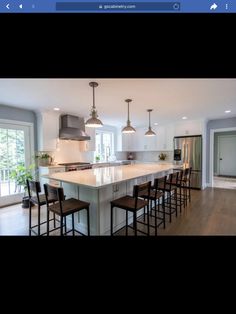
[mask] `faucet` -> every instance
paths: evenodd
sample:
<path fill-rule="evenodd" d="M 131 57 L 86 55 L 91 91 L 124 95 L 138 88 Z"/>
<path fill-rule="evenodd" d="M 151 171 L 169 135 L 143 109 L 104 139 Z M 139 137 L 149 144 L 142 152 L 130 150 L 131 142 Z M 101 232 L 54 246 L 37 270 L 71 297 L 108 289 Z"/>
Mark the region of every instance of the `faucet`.
<path fill-rule="evenodd" d="M 108 145 L 106 148 L 106 161 L 108 161 L 108 159 L 110 156 L 110 148 Z"/>

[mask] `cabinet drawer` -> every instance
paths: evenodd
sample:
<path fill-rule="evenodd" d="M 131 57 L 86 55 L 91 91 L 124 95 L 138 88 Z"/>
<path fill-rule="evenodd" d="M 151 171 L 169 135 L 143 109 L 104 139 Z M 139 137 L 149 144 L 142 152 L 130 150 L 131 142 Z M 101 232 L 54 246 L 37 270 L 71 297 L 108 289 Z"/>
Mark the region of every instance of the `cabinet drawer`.
<path fill-rule="evenodd" d="M 56 187 L 60 187 L 60 182 L 55 180 L 51 180 L 50 178 L 49 183 L 49 184 L 55 186 Z"/>
<path fill-rule="evenodd" d="M 61 172 L 65 172 L 65 168 L 64 167 L 62 168 L 53 168 L 49 169 L 49 174 Z"/>

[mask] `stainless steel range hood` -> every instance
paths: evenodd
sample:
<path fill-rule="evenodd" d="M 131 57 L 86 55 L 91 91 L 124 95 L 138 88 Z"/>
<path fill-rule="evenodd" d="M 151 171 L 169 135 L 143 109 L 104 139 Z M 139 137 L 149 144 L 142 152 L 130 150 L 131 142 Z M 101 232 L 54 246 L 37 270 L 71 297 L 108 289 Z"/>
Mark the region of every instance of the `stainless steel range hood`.
<path fill-rule="evenodd" d="M 62 115 L 60 118 L 60 123 L 59 138 L 65 140 L 66 140 L 86 141 L 91 139 L 90 136 L 85 133 L 85 128 L 84 119 L 76 116 L 70 115 Z"/>

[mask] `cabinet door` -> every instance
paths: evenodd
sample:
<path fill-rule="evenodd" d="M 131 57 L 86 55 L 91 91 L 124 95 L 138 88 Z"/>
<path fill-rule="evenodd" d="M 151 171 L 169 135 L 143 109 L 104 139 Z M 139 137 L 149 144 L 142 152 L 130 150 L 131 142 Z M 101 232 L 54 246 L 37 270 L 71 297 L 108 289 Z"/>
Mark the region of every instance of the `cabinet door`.
<path fill-rule="evenodd" d="M 55 113 L 48 112 L 44 112 L 37 115 L 37 121 L 38 139 L 38 143 L 39 151 L 52 151 L 56 149 L 59 129 L 59 114 Z"/>
<path fill-rule="evenodd" d="M 117 230 L 124 226 L 126 217 L 125 211 L 123 209 L 115 208 L 113 211 L 113 222 L 114 230 Z M 121 197 L 126 195 L 127 193 L 126 182 L 122 182 L 124 183 L 113 184 L 112 187 L 112 198 L 113 200 Z"/>
<path fill-rule="evenodd" d="M 122 133 L 122 151 L 129 151 L 130 149 L 130 135 L 132 134 L 128 134 Z"/>
<path fill-rule="evenodd" d="M 144 149 L 144 144 L 145 146 L 144 139 L 144 132 L 143 128 L 137 128 L 135 133 L 134 133 L 132 141 L 132 145 L 133 151 L 143 151 Z"/>
<path fill-rule="evenodd" d="M 161 126 L 157 128 L 156 135 L 157 133 L 156 140 L 156 144 L 157 142 L 156 149 L 159 151 L 161 151 L 166 149 L 166 128 L 162 126 Z"/>
<path fill-rule="evenodd" d="M 153 151 L 157 150 L 157 141 L 156 136 L 145 136 L 144 134 L 144 149 L 148 151 Z"/>
<path fill-rule="evenodd" d="M 166 128 L 166 150 L 173 151 L 174 147 L 173 141 L 174 135 L 174 126 L 172 125 L 168 125 Z"/>

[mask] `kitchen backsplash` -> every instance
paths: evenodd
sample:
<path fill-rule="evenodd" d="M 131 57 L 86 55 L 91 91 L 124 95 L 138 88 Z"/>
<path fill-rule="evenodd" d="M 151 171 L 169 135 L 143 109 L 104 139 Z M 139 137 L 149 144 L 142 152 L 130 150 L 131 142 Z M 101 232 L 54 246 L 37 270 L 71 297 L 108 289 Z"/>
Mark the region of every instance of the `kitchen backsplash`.
<path fill-rule="evenodd" d="M 92 162 L 93 158 L 94 152 L 91 151 L 85 152 L 80 151 L 80 147 L 78 141 L 59 140 L 57 144 L 57 148 L 55 151 L 51 152 L 51 154 L 55 163 L 70 162 L 78 162 L 82 161 L 87 162 Z"/>

